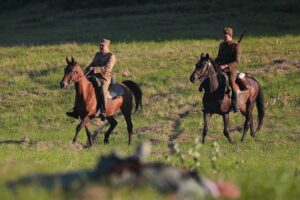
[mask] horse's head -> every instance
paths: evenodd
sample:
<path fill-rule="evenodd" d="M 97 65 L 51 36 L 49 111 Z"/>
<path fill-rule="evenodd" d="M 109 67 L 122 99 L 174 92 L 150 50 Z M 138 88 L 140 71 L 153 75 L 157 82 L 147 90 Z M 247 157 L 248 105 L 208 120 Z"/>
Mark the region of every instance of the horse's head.
<path fill-rule="evenodd" d="M 66 67 L 64 70 L 64 75 L 60 83 L 60 87 L 63 88 L 68 88 L 70 84 L 77 82 L 82 76 L 82 71 L 78 64 L 77 63 L 72 56 L 71 61 L 66 57 L 67 66 Z"/>
<path fill-rule="evenodd" d="M 203 52 L 200 57 L 200 59 L 195 65 L 195 69 L 191 75 L 190 77 L 190 81 L 193 83 L 195 83 L 197 80 L 202 79 L 208 77 L 208 70 L 212 65 L 210 57 L 210 55 L 208 54 L 204 55 Z"/>

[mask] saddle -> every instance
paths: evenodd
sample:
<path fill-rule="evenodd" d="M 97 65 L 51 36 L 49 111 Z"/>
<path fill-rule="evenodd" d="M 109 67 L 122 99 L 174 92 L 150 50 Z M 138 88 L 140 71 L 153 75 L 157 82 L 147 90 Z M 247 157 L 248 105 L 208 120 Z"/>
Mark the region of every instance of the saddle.
<path fill-rule="evenodd" d="M 246 74 L 242 72 L 238 72 L 237 75 L 236 79 L 236 83 L 239 87 L 241 92 L 242 91 L 245 91 L 249 89 L 250 87 L 250 85 L 248 81 L 245 77 L 246 77 Z M 225 93 L 229 94 L 231 92 L 231 88 L 229 83 L 229 79 L 226 73 L 222 73 L 222 74 L 224 78 L 223 82 L 224 81 L 226 85 L 225 89 Z"/>
<path fill-rule="evenodd" d="M 113 80 L 112 79 L 110 86 L 109 84 L 108 92 L 108 96 L 107 94 L 108 99 L 115 99 L 123 95 L 124 91 L 124 90 L 120 84 Z"/>

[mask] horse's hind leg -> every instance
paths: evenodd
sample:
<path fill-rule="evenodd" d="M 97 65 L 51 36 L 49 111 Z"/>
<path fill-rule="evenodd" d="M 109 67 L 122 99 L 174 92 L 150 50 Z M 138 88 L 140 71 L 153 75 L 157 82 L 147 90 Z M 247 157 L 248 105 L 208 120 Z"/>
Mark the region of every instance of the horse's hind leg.
<path fill-rule="evenodd" d="M 253 121 L 252 113 L 254 105 L 255 104 L 249 104 L 251 105 L 247 105 L 247 111 L 245 116 L 246 116 L 245 122 L 244 123 L 244 127 L 243 134 L 241 140 L 241 142 L 244 142 L 246 135 L 247 131 L 248 132 L 250 126 L 250 129 L 251 133 L 250 131 L 251 136 L 255 137 L 254 136 L 254 132 Z"/>
<path fill-rule="evenodd" d="M 106 133 L 105 132 L 104 139 L 104 144 L 109 144 L 109 137 L 114 128 L 116 127 L 118 123 L 114 118 L 113 116 L 109 116 L 111 117 L 107 117 L 107 121 L 109 122 L 110 126 Z"/>
<path fill-rule="evenodd" d="M 128 137 L 128 145 L 131 145 L 132 137 L 132 132 L 133 126 L 131 118 L 131 115 L 124 115 L 127 125 Z"/>
<path fill-rule="evenodd" d="M 244 142 L 246 134 L 249 128 L 250 122 L 250 121 L 248 113 L 247 114 L 244 124 L 243 134 L 241 140 L 241 142 Z"/>
<path fill-rule="evenodd" d="M 127 125 L 128 137 L 128 145 L 131 145 L 132 138 L 132 134 L 133 126 L 131 116 L 131 109 L 127 109 L 121 108 L 121 110 L 123 114 Z"/>
<path fill-rule="evenodd" d="M 128 136 L 128 145 L 131 145 L 132 137 L 133 131 L 132 133 L 133 128 L 132 119 L 131 120 L 132 108 L 132 97 L 130 96 L 127 97 L 129 98 L 125 98 L 125 100 L 121 108 L 121 111 L 124 116 L 127 126 Z"/>
<path fill-rule="evenodd" d="M 203 145 L 205 143 L 205 139 L 208 131 L 209 121 L 210 121 L 211 113 L 205 113 L 204 111 L 204 126 L 202 136 L 202 141 Z"/>
<path fill-rule="evenodd" d="M 76 130 L 76 132 L 74 137 L 73 140 L 73 144 L 77 143 L 77 138 L 80 131 L 83 127 L 84 125 L 83 121 L 82 121 L 77 125 Z"/>
<path fill-rule="evenodd" d="M 223 132 L 225 137 L 228 139 L 231 144 L 232 142 L 232 140 L 229 133 L 229 127 L 228 129 L 229 123 L 229 114 L 227 113 L 225 114 L 223 114 L 223 118 L 224 128 Z"/>
<path fill-rule="evenodd" d="M 254 102 L 249 108 L 249 113 L 250 127 L 250 135 L 253 137 L 255 137 L 255 131 L 253 123 L 253 118 L 252 113 L 254 106 Z"/>
<path fill-rule="evenodd" d="M 253 119 L 251 115 L 250 122 L 250 135 L 253 137 L 255 137 L 255 132 L 253 123 Z"/>

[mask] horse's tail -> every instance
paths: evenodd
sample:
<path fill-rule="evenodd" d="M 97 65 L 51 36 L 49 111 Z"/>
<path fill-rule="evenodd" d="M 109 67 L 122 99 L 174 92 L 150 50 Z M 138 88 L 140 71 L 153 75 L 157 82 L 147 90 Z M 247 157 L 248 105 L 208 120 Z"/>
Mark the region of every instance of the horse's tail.
<path fill-rule="evenodd" d="M 265 114 L 265 109 L 264 98 L 263 94 L 262 89 L 259 83 L 256 81 L 257 82 L 259 87 L 259 91 L 258 95 L 256 99 L 256 104 L 258 112 L 258 125 L 256 131 L 259 131 L 260 130 L 263 123 L 263 119 Z"/>
<path fill-rule="evenodd" d="M 133 92 L 135 98 L 135 102 L 136 106 L 135 107 L 135 111 L 137 111 L 140 106 L 140 109 L 142 109 L 142 92 L 139 86 L 134 81 L 128 80 L 124 80 L 126 81 L 121 82 L 125 85 Z"/>

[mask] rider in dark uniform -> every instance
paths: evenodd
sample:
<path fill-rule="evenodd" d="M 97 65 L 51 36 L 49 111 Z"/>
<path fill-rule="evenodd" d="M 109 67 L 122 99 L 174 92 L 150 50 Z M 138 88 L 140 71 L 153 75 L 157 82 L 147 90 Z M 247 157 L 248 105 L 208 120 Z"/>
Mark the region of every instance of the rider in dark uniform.
<path fill-rule="evenodd" d="M 237 67 L 240 61 L 240 49 L 239 44 L 235 41 L 233 39 L 233 32 L 232 28 L 228 27 L 225 27 L 223 31 L 224 36 L 224 40 L 220 43 L 217 57 L 214 61 L 219 65 L 223 72 L 224 72 L 228 75 L 230 85 L 233 91 L 232 92 L 232 104 L 234 112 L 237 112 L 239 109 L 237 102 L 237 95 L 239 88 L 235 81 L 236 81 L 237 71 Z"/>

